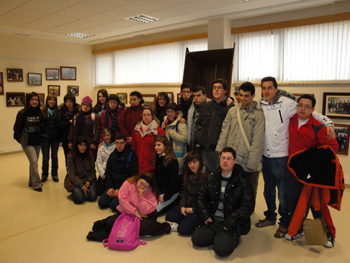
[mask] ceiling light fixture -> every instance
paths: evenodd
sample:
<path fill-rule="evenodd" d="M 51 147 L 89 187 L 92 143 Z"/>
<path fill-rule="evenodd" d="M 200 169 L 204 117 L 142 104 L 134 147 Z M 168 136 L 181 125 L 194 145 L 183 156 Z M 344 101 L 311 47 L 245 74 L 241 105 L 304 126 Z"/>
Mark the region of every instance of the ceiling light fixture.
<path fill-rule="evenodd" d="M 94 35 L 83 33 L 76 32 L 67 34 L 69 36 L 80 38 L 87 38 L 92 36 Z"/>
<path fill-rule="evenodd" d="M 126 20 L 131 21 L 137 22 L 140 23 L 146 23 L 153 22 L 159 20 L 158 18 L 153 17 L 143 14 L 141 14 L 139 15 L 127 18 L 126 19 Z"/>

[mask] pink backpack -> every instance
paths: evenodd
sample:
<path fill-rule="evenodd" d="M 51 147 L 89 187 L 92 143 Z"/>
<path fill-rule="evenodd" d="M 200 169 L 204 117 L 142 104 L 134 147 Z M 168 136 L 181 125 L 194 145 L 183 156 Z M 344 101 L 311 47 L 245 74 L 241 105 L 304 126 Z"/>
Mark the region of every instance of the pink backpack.
<path fill-rule="evenodd" d="M 117 219 L 114 223 L 110 234 L 108 239 L 103 240 L 104 247 L 108 247 L 112 249 L 119 250 L 127 251 L 132 250 L 139 246 L 140 244 L 144 245 L 148 242 L 144 241 L 140 241 L 139 238 L 140 223 L 140 219 L 133 215 L 122 213 Z"/>

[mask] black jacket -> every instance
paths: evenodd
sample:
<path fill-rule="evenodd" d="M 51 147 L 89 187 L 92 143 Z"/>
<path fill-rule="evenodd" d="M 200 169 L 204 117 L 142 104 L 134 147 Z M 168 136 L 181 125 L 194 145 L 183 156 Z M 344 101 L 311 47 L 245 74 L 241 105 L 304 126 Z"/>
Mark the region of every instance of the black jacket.
<path fill-rule="evenodd" d="M 59 112 L 58 107 L 56 110 L 58 111 L 56 114 L 56 112 L 51 116 L 47 115 L 49 114 L 44 115 L 43 123 L 41 131 L 41 135 L 48 137 L 53 140 L 59 140 L 60 138 L 59 119 Z"/>
<path fill-rule="evenodd" d="M 173 159 L 168 165 L 166 168 L 163 164 L 163 162 L 164 156 L 159 157 L 158 153 L 156 156 L 155 165 L 155 173 L 156 183 L 160 194 L 164 194 L 164 201 L 166 201 L 170 199 L 174 194 L 180 191 L 181 183 L 181 178 L 178 174 L 179 166 L 177 159 Z"/>
<path fill-rule="evenodd" d="M 220 135 L 223 122 L 229 109 L 235 105 L 232 103 L 227 107 L 226 102 L 227 98 L 218 104 L 213 100 L 204 104 L 197 119 L 196 124 L 196 128 L 198 131 L 195 136 L 195 143 L 200 145 L 200 148 L 205 151 L 215 151 L 216 146 Z"/>
<path fill-rule="evenodd" d="M 105 174 L 106 190 L 111 188 L 115 189 L 119 189 L 127 178 L 138 174 L 138 163 L 137 159 L 136 154 L 131 152 L 130 148 L 125 148 L 123 152 L 119 152 L 116 148 L 110 155 L 107 162 Z"/>
<path fill-rule="evenodd" d="M 74 109 L 71 113 L 68 109 L 65 104 L 63 104 L 59 112 L 59 126 L 61 137 L 62 139 L 66 139 L 67 140 L 69 133 L 71 125 L 71 122 L 70 122 L 79 111 L 80 104 L 76 104 Z"/>
<path fill-rule="evenodd" d="M 243 175 L 244 170 L 241 165 L 235 164 L 233 170 L 232 175 L 225 189 L 224 206 L 224 217 L 223 226 L 239 235 L 245 235 L 250 231 L 251 223 L 250 217 L 254 210 L 255 200 L 252 186 L 248 178 Z M 221 190 L 221 176 L 222 178 L 221 167 L 214 173 L 210 174 L 205 182 L 203 183 L 199 189 L 196 205 L 196 212 L 201 224 L 210 217 L 213 219 L 215 218 L 215 213 L 218 208 Z"/>

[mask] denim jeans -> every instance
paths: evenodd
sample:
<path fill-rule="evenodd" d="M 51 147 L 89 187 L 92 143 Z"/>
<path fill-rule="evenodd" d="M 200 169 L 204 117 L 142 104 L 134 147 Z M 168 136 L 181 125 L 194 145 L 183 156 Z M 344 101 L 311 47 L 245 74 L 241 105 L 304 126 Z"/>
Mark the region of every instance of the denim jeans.
<path fill-rule="evenodd" d="M 115 212 L 117 211 L 116 207 L 119 205 L 119 201 L 118 196 L 114 197 L 111 197 L 107 195 L 107 189 L 101 196 L 98 202 L 99 207 L 102 209 L 108 208 L 109 207 Z"/>
<path fill-rule="evenodd" d="M 88 191 L 86 198 L 83 191 L 79 188 L 75 188 L 72 190 L 72 194 L 73 202 L 76 204 L 81 204 L 86 200 L 91 202 L 96 201 L 97 198 L 95 186 L 90 186 L 89 189 L 89 193 Z"/>
<path fill-rule="evenodd" d="M 278 190 L 278 195 L 279 203 L 278 212 L 281 217 L 279 223 L 280 227 L 288 228 L 290 220 L 288 205 L 286 185 L 286 178 L 288 156 L 279 158 L 268 158 L 263 155 L 262 160 L 263 169 L 262 167 L 264 182 L 265 182 L 264 189 L 264 195 L 267 206 L 267 211 L 264 212 L 267 220 L 271 222 L 276 222 L 277 215 L 276 212 L 276 186 Z"/>
<path fill-rule="evenodd" d="M 177 230 L 179 234 L 184 235 L 192 235 L 197 225 L 197 217 L 196 213 L 188 214 L 185 217 L 181 212 L 181 208 L 180 206 L 176 206 L 167 213 L 165 220 L 167 221 L 174 222 L 178 223 L 178 228 Z"/>
<path fill-rule="evenodd" d="M 29 161 L 29 186 L 32 186 L 34 190 L 35 189 L 41 188 L 42 186 L 40 178 L 38 171 L 38 161 L 40 150 L 40 145 L 36 146 L 30 146 L 25 144 L 21 144 L 22 148 L 24 151 Z"/>
<path fill-rule="evenodd" d="M 43 178 L 47 178 L 49 174 L 49 168 L 50 150 L 51 148 L 51 176 L 54 177 L 58 177 L 58 158 L 59 140 L 54 140 L 47 137 L 42 136 L 41 139 L 41 146 L 43 159 L 42 160 L 42 176 Z"/>

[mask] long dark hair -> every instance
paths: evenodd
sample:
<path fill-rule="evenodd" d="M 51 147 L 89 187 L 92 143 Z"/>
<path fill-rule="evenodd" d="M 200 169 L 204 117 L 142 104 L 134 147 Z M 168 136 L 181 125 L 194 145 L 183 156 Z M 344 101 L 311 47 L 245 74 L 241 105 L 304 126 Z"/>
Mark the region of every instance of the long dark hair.
<path fill-rule="evenodd" d="M 72 150 L 72 153 L 75 163 L 77 162 L 77 158 L 80 157 L 84 159 L 85 158 L 89 158 L 89 161 L 93 156 L 91 150 L 90 150 L 88 142 L 86 138 L 82 137 L 78 137 L 74 146 Z M 78 145 L 82 143 L 85 143 L 86 145 L 86 149 L 84 153 L 81 153 L 78 148 Z"/>
<path fill-rule="evenodd" d="M 200 165 L 199 166 L 198 172 L 195 175 L 195 180 L 200 180 L 198 181 L 204 180 L 207 175 L 205 172 L 207 170 L 204 165 L 203 162 L 202 156 L 200 152 L 196 150 L 189 152 L 186 157 L 183 166 L 183 180 L 184 184 L 182 185 L 186 185 L 189 179 L 189 176 L 193 173 L 188 166 L 188 163 L 195 160 L 199 161 Z"/>
<path fill-rule="evenodd" d="M 141 99 L 140 104 L 143 104 L 144 102 L 144 100 L 141 93 L 137 91 L 132 91 L 134 92 L 131 92 L 129 96 L 135 96 L 139 99 Z"/>
<path fill-rule="evenodd" d="M 166 103 L 164 107 L 164 108 L 168 105 L 170 101 L 167 93 L 165 92 L 160 92 L 157 97 L 156 99 L 155 108 L 155 113 L 158 114 L 160 110 L 160 105 L 159 107 L 158 101 L 159 97 L 163 97 L 165 99 Z"/>
<path fill-rule="evenodd" d="M 54 116 L 55 118 L 58 114 L 58 108 L 57 101 L 57 97 L 52 94 L 48 94 L 46 99 L 45 104 L 42 110 L 43 113 L 46 118 L 48 111 L 49 108 L 48 103 L 48 102 L 50 99 L 54 99 L 55 101 L 54 112 Z"/>
<path fill-rule="evenodd" d="M 157 135 L 154 141 L 154 144 L 156 144 L 156 142 L 160 142 L 160 143 L 164 144 L 165 148 L 164 154 L 165 154 L 163 162 L 163 164 L 166 168 L 174 158 L 175 159 L 176 159 L 176 155 L 175 155 L 174 151 L 170 142 L 165 135 Z"/>
<path fill-rule="evenodd" d="M 137 180 L 143 179 L 150 184 L 150 186 L 154 195 L 155 195 L 158 201 L 159 197 L 159 191 L 156 185 L 156 180 L 155 176 L 151 173 L 150 172 L 147 172 L 134 176 L 128 178 L 127 181 L 131 183 L 136 183 L 139 181 Z"/>
<path fill-rule="evenodd" d="M 97 102 L 93 108 L 92 111 L 96 113 L 97 113 L 102 110 L 102 105 L 100 101 L 99 100 L 99 93 L 102 93 L 105 98 L 106 96 L 106 102 L 104 106 L 105 109 L 107 109 L 108 105 L 108 93 L 106 89 L 100 89 L 99 91 L 98 89 L 97 96 Z"/>
<path fill-rule="evenodd" d="M 34 92 L 30 92 L 32 93 L 27 93 L 26 96 L 26 100 L 25 104 L 24 109 L 29 109 L 31 107 L 30 102 L 30 101 L 33 97 L 37 97 L 38 99 L 38 106 L 36 108 L 40 110 L 40 102 L 38 93 Z"/>

